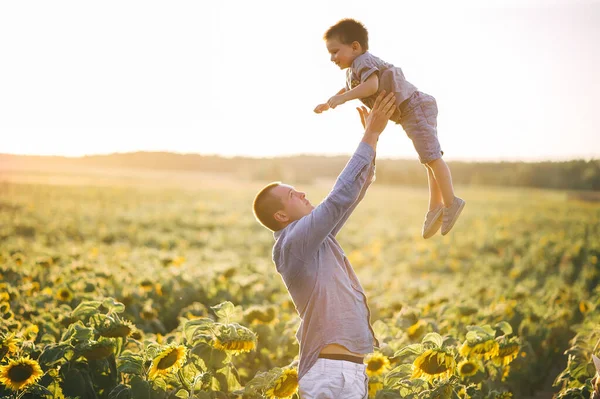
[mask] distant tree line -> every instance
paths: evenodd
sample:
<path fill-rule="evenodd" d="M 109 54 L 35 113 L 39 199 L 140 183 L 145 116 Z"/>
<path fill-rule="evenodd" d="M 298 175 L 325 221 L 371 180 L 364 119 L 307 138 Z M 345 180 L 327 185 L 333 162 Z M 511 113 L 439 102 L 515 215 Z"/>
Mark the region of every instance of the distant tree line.
<path fill-rule="evenodd" d="M 23 156 L 0 154 L 0 171 L 7 165 L 14 170 L 20 167 L 37 168 L 42 171 L 47 169 L 94 167 L 182 170 L 215 173 L 224 173 L 251 180 L 287 181 L 294 184 L 315 182 L 318 178 L 332 179 L 336 177 L 348 160 L 350 156 L 321 156 L 305 155 L 275 158 L 261 158 L 206 156 L 195 154 L 181 154 L 162 152 L 138 152 L 130 153 L 90 156 L 78 158 L 33 156 Z M 449 162 L 455 184 L 528 187 L 592 191 L 600 191 L 600 158 L 591 161 L 579 160 L 552 162 Z M 377 181 L 384 184 L 426 186 L 426 171 L 416 160 L 378 159 L 377 164 Z"/>

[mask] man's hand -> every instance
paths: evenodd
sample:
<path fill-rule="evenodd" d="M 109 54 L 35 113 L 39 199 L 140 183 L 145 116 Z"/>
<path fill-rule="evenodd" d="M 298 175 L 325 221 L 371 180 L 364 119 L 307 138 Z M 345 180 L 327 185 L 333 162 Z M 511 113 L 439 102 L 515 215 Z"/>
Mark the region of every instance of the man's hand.
<path fill-rule="evenodd" d="M 357 108 L 364 128 L 365 128 L 365 133 L 381 134 L 385 128 L 396 107 L 395 102 L 395 96 L 393 92 L 386 95 L 384 90 L 378 96 L 370 113 L 365 106 Z"/>
<path fill-rule="evenodd" d="M 327 101 L 327 105 L 332 109 L 335 109 L 336 107 L 337 106 L 345 103 L 346 101 L 343 95 L 336 95 L 332 97 Z"/>
<path fill-rule="evenodd" d="M 326 103 L 322 104 L 319 104 L 314 110 L 314 112 L 319 114 L 330 109 L 329 105 Z"/>

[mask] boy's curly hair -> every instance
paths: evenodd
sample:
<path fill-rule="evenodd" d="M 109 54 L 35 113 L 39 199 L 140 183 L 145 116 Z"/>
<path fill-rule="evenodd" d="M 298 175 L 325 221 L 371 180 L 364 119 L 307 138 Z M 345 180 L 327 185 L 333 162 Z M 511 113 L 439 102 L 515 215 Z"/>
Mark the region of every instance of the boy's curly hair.
<path fill-rule="evenodd" d="M 327 30 L 324 35 L 323 39 L 326 40 L 333 38 L 338 39 L 341 43 L 349 45 L 356 40 L 361 46 L 364 51 L 368 50 L 368 32 L 363 24 L 353 19 L 348 18 L 341 20 Z"/>

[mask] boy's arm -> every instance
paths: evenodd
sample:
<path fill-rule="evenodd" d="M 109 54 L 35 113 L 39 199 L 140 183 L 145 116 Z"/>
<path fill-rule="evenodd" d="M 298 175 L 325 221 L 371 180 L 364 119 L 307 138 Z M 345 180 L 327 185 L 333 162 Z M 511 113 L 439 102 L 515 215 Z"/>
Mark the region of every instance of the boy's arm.
<path fill-rule="evenodd" d="M 361 83 L 353 89 L 345 91 L 336 95 L 329 99 L 327 103 L 331 109 L 346 102 L 354 99 L 358 99 L 368 97 L 374 94 L 378 91 L 379 85 L 379 79 L 377 74 L 374 73 L 370 76 L 369 76 L 365 82 Z"/>
<path fill-rule="evenodd" d="M 329 109 L 330 107 L 327 102 L 322 104 L 319 104 L 314 110 L 315 113 L 320 113 Z M 346 86 L 336 93 L 336 96 L 345 93 L 347 90 Z"/>

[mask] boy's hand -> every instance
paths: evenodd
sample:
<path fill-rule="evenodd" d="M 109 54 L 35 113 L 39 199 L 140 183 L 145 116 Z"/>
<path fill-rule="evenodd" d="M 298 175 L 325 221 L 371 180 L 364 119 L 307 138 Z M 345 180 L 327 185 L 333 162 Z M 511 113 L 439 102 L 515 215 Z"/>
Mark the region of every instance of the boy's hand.
<path fill-rule="evenodd" d="M 336 107 L 337 106 L 345 103 L 346 101 L 343 96 L 344 95 L 335 95 L 329 99 L 327 103 L 328 105 L 331 109 L 335 109 Z"/>
<path fill-rule="evenodd" d="M 326 103 L 324 104 L 319 104 L 314 110 L 314 112 L 319 114 L 323 112 L 324 111 L 328 110 L 330 108 L 328 104 Z"/>

